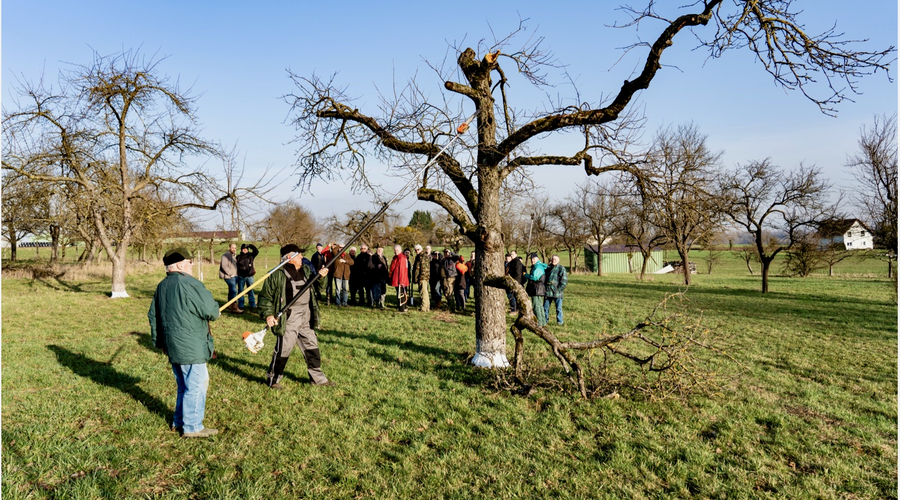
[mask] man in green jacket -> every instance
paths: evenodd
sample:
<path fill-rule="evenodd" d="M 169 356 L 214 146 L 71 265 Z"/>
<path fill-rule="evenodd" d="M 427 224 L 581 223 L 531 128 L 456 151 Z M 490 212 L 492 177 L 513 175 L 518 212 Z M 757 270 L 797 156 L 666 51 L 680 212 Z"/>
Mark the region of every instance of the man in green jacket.
<path fill-rule="evenodd" d="M 148 312 L 152 343 L 166 353 L 171 364 L 177 386 L 177 395 L 172 428 L 179 431 L 186 438 L 203 438 L 219 433 L 216 429 L 204 427 L 203 423 L 209 379 L 206 363 L 213 356 L 214 346 L 208 322 L 219 318 L 218 305 L 208 290 L 191 275 L 193 262 L 190 252 L 183 248 L 176 248 L 166 253 L 163 260 L 168 275 L 158 285 Z"/>
<path fill-rule="evenodd" d="M 557 315 L 557 324 L 563 325 L 563 293 L 567 285 L 567 273 L 565 267 L 560 265 L 560 259 L 558 255 L 551 256 L 551 263 L 546 272 L 547 276 L 547 280 L 545 296 L 543 305 L 544 311 L 544 316 L 549 322 L 550 314 L 550 306 L 551 302 L 555 303 Z"/>
<path fill-rule="evenodd" d="M 276 318 L 278 313 L 287 303 L 293 299 L 294 295 L 313 275 L 309 267 L 303 264 L 303 256 L 299 247 L 293 243 L 282 247 L 280 252 L 283 260 L 287 258 L 287 263 L 279 271 L 272 274 L 264 283 L 259 295 L 259 316 L 264 319 L 276 338 L 272 360 L 266 374 L 269 387 L 278 390 L 282 390 L 281 381 L 288 358 L 295 346 L 299 346 L 305 359 L 310 380 L 313 385 L 328 386 L 334 385 L 324 374 L 321 369 L 321 358 L 315 331 L 319 326 L 319 310 L 315 295 L 307 290 L 285 313 L 280 321 Z M 328 275 L 328 267 L 322 267 L 318 273 L 322 278 Z"/>

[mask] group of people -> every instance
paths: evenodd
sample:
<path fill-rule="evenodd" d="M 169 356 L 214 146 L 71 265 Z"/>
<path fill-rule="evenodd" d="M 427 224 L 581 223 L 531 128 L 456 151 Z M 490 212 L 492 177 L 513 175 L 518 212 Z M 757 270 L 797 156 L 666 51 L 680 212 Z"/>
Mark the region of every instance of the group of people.
<path fill-rule="evenodd" d="M 560 264 L 560 259 L 558 255 L 553 255 L 549 265 L 542 263 L 537 253 L 532 253 L 528 256 L 532 266 L 529 272 L 525 273 L 525 265 L 515 251 L 506 254 L 506 274 L 525 287 L 526 292 L 530 298 L 533 312 L 540 326 L 546 325 L 549 320 L 551 304 L 555 305 L 557 324 L 563 325 L 563 296 L 567 283 L 568 276 L 565 267 Z M 519 305 L 514 293 L 508 292 L 511 312 L 518 312 Z"/>
<path fill-rule="evenodd" d="M 404 313 L 414 302 L 411 285 L 418 285 L 421 311 L 442 307 L 444 299 L 449 311 L 464 312 L 474 279 L 475 251 L 468 261 L 446 248 L 442 254 L 417 244 L 412 251 L 395 244 L 393 257 L 389 264 L 380 245 L 371 254 L 367 245 L 361 245 L 359 254 L 354 246 L 345 253 L 340 245 L 333 243 L 327 246 L 319 244 L 309 260 L 296 244 L 286 244 L 279 249 L 284 266 L 266 277 L 257 298 L 253 290 L 246 293 L 250 309 L 254 309 L 276 338 L 271 361 L 266 372 L 266 382 L 271 389 L 279 390 L 288 358 L 296 346 L 302 352 L 311 384 L 319 386 L 335 385 L 323 374 L 316 332 L 319 324 L 319 301 L 323 299 L 339 306 L 366 305 L 383 309 L 387 284 L 396 288 L 399 310 Z M 177 393 L 172 428 L 187 438 L 203 438 L 218 434 L 217 430 L 203 426 L 209 377 L 205 363 L 214 356 L 214 344 L 208 323 L 220 317 L 219 306 L 202 283 L 192 276 L 193 257 L 187 248 L 175 248 L 164 255 L 167 277 L 158 285 L 148 312 L 152 342 L 167 355 L 176 381 Z M 534 252 L 529 256 L 532 266 L 528 273 L 514 250 L 506 255 L 506 273 L 525 287 L 539 325 L 547 325 L 551 303 L 556 306 L 557 324 L 563 324 L 563 292 L 567 284 L 567 272 L 554 254 L 548 267 Z M 221 259 L 219 275 L 227 283 L 229 302 L 254 283 L 254 259 L 260 252 L 253 244 L 243 244 L 239 255 L 233 242 Z M 230 305 L 230 312 L 243 314 L 244 299 L 242 295 Z M 321 279 L 314 281 L 315 294 L 308 289 L 296 299 L 297 294 L 317 273 Z M 510 310 L 516 313 L 521 306 L 513 293 L 509 293 Z"/>

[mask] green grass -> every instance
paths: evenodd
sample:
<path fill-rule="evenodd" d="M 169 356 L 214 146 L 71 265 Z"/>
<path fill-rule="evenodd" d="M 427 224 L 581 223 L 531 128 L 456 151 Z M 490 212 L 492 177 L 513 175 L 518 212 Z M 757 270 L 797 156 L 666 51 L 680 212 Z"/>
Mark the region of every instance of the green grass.
<path fill-rule="evenodd" d="M 226 315 L 211 325 L 219 357 L 209 364 L 211 379 L 206 423 L 223 433 L 207 440 L 183 440 L 168 429 L 176 388 L 165 356 L 150 346 L 146 310 L 162 272 L 136 273 L 128 278 L 129 299 L 108 300 L 108 279 L 87 277 L 78 281 L 4 279 L 2 309 L 2 498 L 258 498 L 302 497 L 345 498 L 897 498 L 897 307 L 892 286 L 877 261 L 847 264 L 836 277 L 817 275 L 803 280 L 773 276 L 768 295 L 758 293 L 760 277 L 747 275 L 742 263 L 729 259 L 709 275 L 699 274 L 687 294 L 691 306 L 721 333 L 720 345 L 741 364 L 714 358 L 710 363 L 726 381 L 719 393 L 659 402 L 624 392 L 620 398 L 580 399 L 537 337 L 526 335 L 526 355 L 535 376 L 554 377 L 563 384 L 542 384 L 528 397 L 498 388 L 493 375 L 464 365 L 474 348 L 474 319 L 472 315 L 324 308 L 320 338 L 325 373 L 339 385 L 332 388 L 308 387 L 301 357 L 294 355 L 288 365 L 284 392 L 270 391 L 262 384 L 273 338 L 257 356 L 243 349 L 240 332 L 260 330 L 261 321 L 248 315 Z M 565 340 L 623 331 L 649 312 L 664 295 L 678 290 L 678 277 L 665 274 L 640 283 L 631 276 L 572 276 L 566 298 L 566 326 L 550 326 Z M 206 279 L 217 300 L 224 302 L 226 289 L 222 281 Z"/>

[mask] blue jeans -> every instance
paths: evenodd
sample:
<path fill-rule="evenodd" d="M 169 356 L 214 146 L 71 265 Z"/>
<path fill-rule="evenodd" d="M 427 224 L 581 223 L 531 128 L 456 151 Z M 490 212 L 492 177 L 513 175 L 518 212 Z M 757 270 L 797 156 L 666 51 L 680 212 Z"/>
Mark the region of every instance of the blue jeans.
<path fill-rule="evenodd" d="M 349 287 L 349 280 L 344 279 L 334 278 L 334 286 L 335 304 L 339 305 L 346 306 L 348 301 Z"/>
<path fill-rule="evenodd" d="M 382 283 L 376 283 L 371 286 L 371 291 L 373 303 L 372 302 L 371 306 L 376 307 L 382 307 L 381 304 L 382 296 L 385 291 L 382 287 Z"/>
<path fill-rule="evenodd" d="M 254 277 L 240 277 L 240 276 L 236 278 L 237 280 L 237 293 L 240 294 L 247 287 L 253 285 L 254 281 Z M 250 308 L 256 308 L 255 292 L 251 290 L 247 294 L 248 299 Z M 238 308 L 243 309 L 244 305 L 244 297 L 238 298 Z"/>
<path fill-rule="evenodd" d="M 549 311 L 551 302 L 555 302 L 555 304 L 557 315 L 557 323 L 561 325 L 563 324 L 563 311 L 562 307 L 563 299 L 562 297 L 555 298 L 545 297 L 544 304 L 545 318 L 549 321 L 550 316 Z"/>
<path fill-rule="evenodd" d="M 237 294 L 237 283 L 239 278 L 237 276 L 224 280 L 228 287 L 228 300 L 233 299 Z"/>
<path fill-rule="evenodd" d="M 507 294 L 509 301 L 510 307 L 512 312 L 517 312 L 518 310 L 516 295 L 512 292 L 507 292 Z"/>
<path fill-rule="evenodd" d="M 205 411 L 206 396 L 209 384 L 209 376 L 206 364 L 180 365 L 172 363 L 172 367 L 177 386 L 177 394 L 175 410 L 173 420 L 173 426 L 182 428 L 185 433 L 199 432 L 204 429 L 203 422 Z"/>

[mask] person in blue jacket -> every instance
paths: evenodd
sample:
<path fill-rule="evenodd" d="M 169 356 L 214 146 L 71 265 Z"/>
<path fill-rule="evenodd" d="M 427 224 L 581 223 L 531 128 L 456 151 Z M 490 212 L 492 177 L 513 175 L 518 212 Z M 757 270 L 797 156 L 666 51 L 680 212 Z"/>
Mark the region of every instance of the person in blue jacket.
<path fill-rule="evenodd" d="M 218 304 L 203 284 L 192 276 L 193 261 L 190 252 L 184 248 L 176 248 L 166 253 L 163 260 L 167 274 L 157 287 L 148 312 L 152 342 L 167 355 L 176 380 L 177 392 L 172 428 L 182 433 L 183 438 L 203 438 L 217 434 L 217 430 L 203 426 L 209 378 L 206 362 L 214 355 L 214 345 L 208 322 L 217 319 L 220 315 Z"/>
<path fill-rule="evenodd" d="M 532 267 L 529 273 L 525 275 L 526 281 L 526 291 L 531 299 L 533 312 L 537 319 L 538 325 L 543 326 L 547 324 L 547 319 L 544 313 L 544 298 L 546 291 L 546 273 L 547 265 L 541 262 L 536 252 L 529 255 Z"/>

